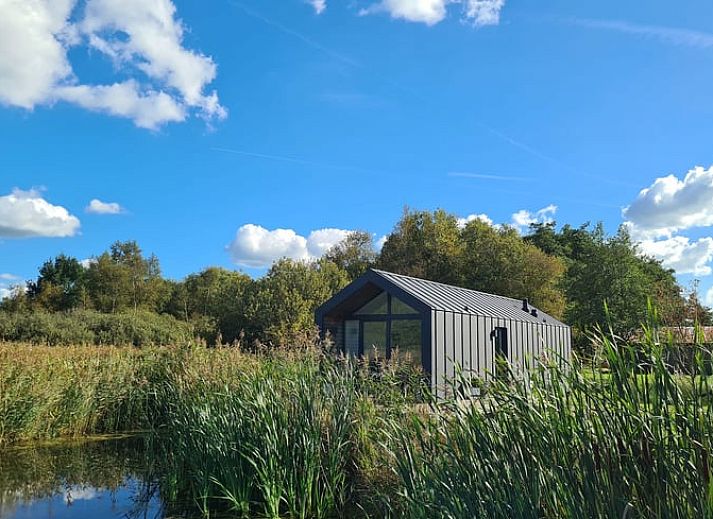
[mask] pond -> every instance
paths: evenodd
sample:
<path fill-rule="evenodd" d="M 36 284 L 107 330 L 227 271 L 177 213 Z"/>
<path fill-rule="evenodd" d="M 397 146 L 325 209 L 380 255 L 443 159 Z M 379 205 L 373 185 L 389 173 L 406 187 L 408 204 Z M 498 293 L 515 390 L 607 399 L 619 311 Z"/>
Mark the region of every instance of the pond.
<path fill-rule="evenodd" d="M 14 447 L 0 450 L 0 518 L 4 519 L 125 518 L 160 519 L 166 517 L 191 517 L 191 512 L 178 510 L 172 504 L 170 513 L 162 498 L 157 482 L 157 470 L 144 438 L 130 437 L 66 443 L 54 446 L 30 447 Z"/>

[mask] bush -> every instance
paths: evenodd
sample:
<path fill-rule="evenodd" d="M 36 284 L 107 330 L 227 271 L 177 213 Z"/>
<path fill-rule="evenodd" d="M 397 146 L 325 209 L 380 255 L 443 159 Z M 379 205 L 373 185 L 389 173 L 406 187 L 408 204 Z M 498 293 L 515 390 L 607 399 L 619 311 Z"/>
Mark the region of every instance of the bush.
<path fill-rule="evenodd" d="M 28 312 L 15 313 L 0 312 L 0 341 L 13 342 L 22 342 L 37 345 L 57 346 L 62 345 L 110 345 L 157 346 L 183 343 L 193 337 L 192 326 L 167 315 L 161 315 L 146 311 L 140 311 L 133 313 L 105 314 L 93 311 L 74 311 L 67 313 Z"/>

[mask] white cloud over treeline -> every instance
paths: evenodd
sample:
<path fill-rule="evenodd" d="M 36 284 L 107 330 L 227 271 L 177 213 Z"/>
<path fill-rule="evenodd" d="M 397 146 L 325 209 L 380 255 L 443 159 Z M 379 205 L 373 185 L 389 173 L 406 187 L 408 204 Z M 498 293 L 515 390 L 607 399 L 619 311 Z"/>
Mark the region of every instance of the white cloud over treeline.
<path fill-rule="evenodd" d="M 713 237 L 703 237 L 696 239 L 681 234 L 696 228 L 705 228 L 713 226 L 713 168 L 694 167 L 681 178 L 671 175 L 658 178 L 648 187 L 640 191 L 636 198 L 622 213 L 633 239 L 640 243 L 641 252 L 660 259 L 664 265 L 675 270 L 680 274 L 692 274 L 698 276 L 706 276 L 712 274 L 711 262 L 713 258 Z"/>

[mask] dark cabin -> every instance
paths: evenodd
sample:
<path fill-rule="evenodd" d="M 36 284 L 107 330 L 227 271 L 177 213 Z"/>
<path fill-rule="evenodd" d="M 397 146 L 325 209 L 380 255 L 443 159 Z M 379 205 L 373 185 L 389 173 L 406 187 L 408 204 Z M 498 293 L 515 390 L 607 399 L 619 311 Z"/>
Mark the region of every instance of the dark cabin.
<path fill-rule="evenodd" d="M 371 358 L 376 356 L 389 358 L 398 349 L 399 356 L 417 364 L 429 375 L 434 388 L 441 387 L 455 376 L 458 364 L 466 376 L 486 379 L 494 374 L 498 357 L 507 361 L 516 372 L 545 358 L 567 360 L 571 353 L 571 334 L 568 326 L 525 301 L 377 270 L 371 269 L 342 290 L 316 310 L 316 320 L 323 336 L 328 333 L 338 349 L 349 355 Z"/>

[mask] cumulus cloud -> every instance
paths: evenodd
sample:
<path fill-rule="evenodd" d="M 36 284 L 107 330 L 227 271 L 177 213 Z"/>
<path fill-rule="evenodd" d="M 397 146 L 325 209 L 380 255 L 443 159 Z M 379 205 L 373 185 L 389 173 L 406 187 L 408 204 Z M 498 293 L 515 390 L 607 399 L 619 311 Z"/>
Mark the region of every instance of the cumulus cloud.
<path fill-rule="evenodd" d="M 634 202 L 623 211 L 623 216 L 633 227 L 633 231 L 650 237 L 663 236 L 669 237 L 675 232 L 695 227 L 713 226 L 713 167 L 707 169 L 696 167 L 688 172 L 682 180 L 673 175 L 657 178 L 651 186 L 642 190 Z"/>
<path fill-rule="evenodd" d="M 713 287 L 711 287 L 706 293 L 704 301 L 707 306 L 712 307 L 713 307 Z"/>
<path fill-rule="evenodd" d="M 381 13 L 388 13 L 392 18 L 415 22 L 424 23 L 428 25 L 435 25 L 447 17 L 449 4 L 456 4 L 461 7 L 463 19 L 476 26 L 495 25 L 499 23 L 500 13 L 505 4 L 505 0 L 381 0 L 360 11 L 361 15 Z"/>
<path fill-rule="evenodd" d="M 0 237 L 9 238 L 36 237 L 66 237 L 73 236 L 78 232 L 80 225 L 79 219 L 71 214 L 63 207 L 51 204 L 47 201 L 36 191 L 23 191 L 15 188 L 9 195 L 0 196 Z"/>
<path fill-rule="evenodd" d="M 465 217 L 457 219 L 457 224 L 459 228 L 463 228 L 472 221 L 477 220 L 481 221 L 489 225 L 493 225 L 492 219 L 485 214 L 471 214 Z"/>
<path fill-rule="evenodd" d="M 85 210 L 87 213 L 98 214 L 121 214 L 124 210 L 119 203 L 112 202 L 104 202 L 98 199 L 92 199 L 88 205 Z"/>
<path fill-rule="evenodd" d="M 239 228 L 233 241 L 227 247 L 233 261 L 237 264 L 249 267 L 265 267 L 282 258 L 288 258 L 296 260 L 307 260 L 319 258 L 332 247 L 344 239 L 351 231 L 329 228 L 312 231 L 307 237 L 301 236 L 291 229 L 279 229 L 269 230 L 261 226 L 253 224 L 246 224 Z"/>
<path fill-rule="evenodd" d="M 0 273 L 0 281 L 14 281 L 20 279 L 16 276 L 11 274 L 5 273 Z"/>
<path fill-rule="evenodd" d="M 707 237 L 694 240 L 680 234 L 692 228 L 713 226 L 713 167 L 707 169 L 698 166 L 690 171 L 681 179 L 673 175 L 658 178 L 648 187 L 640 191 L 636 199 L 621 212 L 633 240 L 639 243 L 641 252 L 661 260 L 663 265 L 674 269 L 679 274 L 692 274 L 698 276 L 707 276 L 713 273 L 710 263 L 713 259 L 713 238 Z"/>
<path fill-rule="evenodd" d="M 545 224 L 554 222 L 553 218 L 558 208 L 555 204 L 551 204 L 533 213 L 527 210 L 523 209 L 513 214 L 511 220 L 511 225 L 521 233 L 525 232 L 531 224 L 539 223 Z"/>
<path fill-rule="evenodd" d="M 216 92 L 206 92 L 206 88 L 216 77 L 216 65 L 210 57 L 185 48 L 183 44 L 184 25 L 176 16 L 176 9 L 171 0 L 88 0 L 81 4 L 76 0 L 0 0 L 0 97 L 1 103 L 28 109 L 61 101 L 72 103 L 87 109 L 131 119 L 137 126 L 155 129 L 166 123 L 184 121 L 188 113 L 196 113 L 207 120 L 226 118 L 226 111 L 220 104 Z M 68 56 L 71 49 L 80 46 L 90 47 L 111 60 L 117 73 L 130 79 L 104 85 L 96 85 L 81 81 L 75 74 Z"/>
<path fill-rule="evenodd" d="M 713 258 L 713 238 L 708 237 L 693 241 L 683 235 L 661 240 L 644 240 L 639 243 L 640 252 L 659 259 L 665 267 L 672 268 L 679 274 L 692 274 L 698 276 L 707 276 L 713 272 L 709 264 Z"/>

